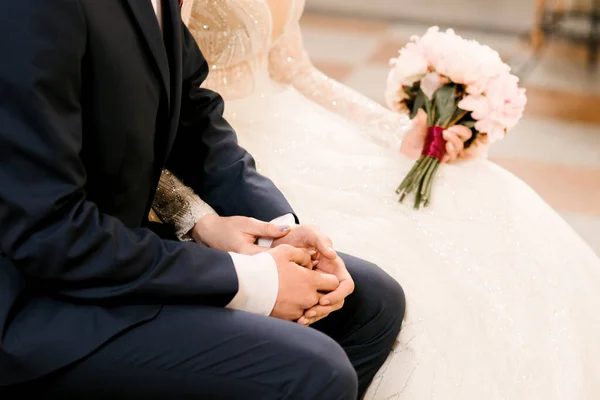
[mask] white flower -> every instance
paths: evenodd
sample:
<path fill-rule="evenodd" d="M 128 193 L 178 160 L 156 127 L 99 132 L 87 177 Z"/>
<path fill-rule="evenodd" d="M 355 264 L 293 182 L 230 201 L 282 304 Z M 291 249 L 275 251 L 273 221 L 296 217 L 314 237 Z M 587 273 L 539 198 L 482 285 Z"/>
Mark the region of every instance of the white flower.
<path fill-rule="evenodd" d="M 419 47 L 416 43 L 408 43 L 399 53 L 398 57 L 390 61 L 392 66 L 396 71 L 396 76 L 404 86 L 411 86 L 418 81 L 423 78 L 428 71 L 429 66 L 427 60 L 423 55 Z"/>
<path fill-rule="evenodd" d="M 390 61 L 391 69 L 388 75 L 385 93 L 386 104 L 393 110 L 398 111 L 406 111 L 407 109 L 404 102 L 408 97 L 404 90 L 405 87 L 410 87 L 423 78 L 428 70 L 428 66 L 427 62 L 420 52 L 420 50 L 415 43 L 410 43 L 399 52 L 398 57 Z"/>
<path fill-rule="evenodd" d="M 387 82 L 384 94 L 386 103 L 391 110 L 403 113 L 407 111 L 407 108 L 404 102 L 408 97 L 401 82 L 401 78 L 398 76 L 398 72 L 396 69 L 392 68 L 389 73 L 387 78 Z"/>

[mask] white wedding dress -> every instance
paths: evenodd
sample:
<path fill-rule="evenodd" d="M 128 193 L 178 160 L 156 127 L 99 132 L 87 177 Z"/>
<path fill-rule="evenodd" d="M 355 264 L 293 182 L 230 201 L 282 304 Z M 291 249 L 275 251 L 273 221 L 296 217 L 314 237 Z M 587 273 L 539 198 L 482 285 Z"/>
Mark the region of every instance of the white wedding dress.
<path fill-rule="evenodd" d="M 212 67 L 206 86 L 222 94 L 226 101 L 226 116 L 237 132 L 241 144 L 255 156 L 259 169 L 280 187 L 303 222 L 314 223 L 331 236 L 337 249 L 375 262 L 403 284 L 407 297 L 408 309 L 399 344 L 372 384 L 366 399 L 529 399 L 599 399 L 600 391 L 600 259 L 536 193 L 516 177 L 485 159 L 442 166 L 435 184 L 433 201 L 426 210 L 414 211 L 410 202 L 397 204 L 396 187 L 414 162 L 399 153 L 399 141 L 409 125 L 407 117 L 390 111 L 323 75 L 313 67 L 303 47 L 298 21 L 304 6 L 304 0 L 186 0 L 181 13 Z"/>

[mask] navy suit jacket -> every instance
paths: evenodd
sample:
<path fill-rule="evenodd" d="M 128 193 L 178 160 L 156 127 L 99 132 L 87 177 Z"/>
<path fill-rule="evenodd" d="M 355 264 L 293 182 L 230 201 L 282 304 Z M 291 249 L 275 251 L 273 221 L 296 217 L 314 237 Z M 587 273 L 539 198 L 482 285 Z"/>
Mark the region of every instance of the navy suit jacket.
<path fill-rule="evenodd" d="M 223 101 L 219 95 L 199 87 L 208 74 L 208 65 L 181 19 L 177 0 L 164 0 L 164 35 L 160 30 L 150 0 L 20 0 L 0 2 L 0 235 L 0 386 L 32 380 L 81 359 L 118 333 L 156 317 L 162 304 L 176 304 L 225 306 L 238 291 L 237 278 L 230 255 L 196 244 L 166 240 L 150 229 L 147 217 L 162 169 L 166 167 L 184 181 L 221 215 L 243 215 L 268 220 L 293 211 L 274 184 L 256 172 L 252 157 L 238 145 L 234 131 L 222 117 Z"/>

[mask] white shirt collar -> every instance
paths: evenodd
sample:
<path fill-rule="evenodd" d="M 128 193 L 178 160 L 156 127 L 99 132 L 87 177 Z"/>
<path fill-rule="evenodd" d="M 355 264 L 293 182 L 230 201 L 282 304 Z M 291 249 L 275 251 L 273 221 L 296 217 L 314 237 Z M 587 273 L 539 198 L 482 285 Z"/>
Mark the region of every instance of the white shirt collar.
<path fill-rule="evenodd" d="M 162 7 L 161 0 L 151 0 L 152 4 L 158 19 L 159 25 L 162 31 L 163 18 L 162 15 Z"/>

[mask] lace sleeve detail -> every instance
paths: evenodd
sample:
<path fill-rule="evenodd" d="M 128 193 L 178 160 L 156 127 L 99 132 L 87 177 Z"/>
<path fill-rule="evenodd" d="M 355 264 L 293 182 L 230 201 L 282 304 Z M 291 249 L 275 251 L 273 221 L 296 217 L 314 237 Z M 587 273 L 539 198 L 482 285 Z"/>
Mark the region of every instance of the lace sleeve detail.
<path fill-rule="evenodd" d="M 314 66 L 304 48 L 300 28 L 298 22 L 293 22 L 282 36 L 278 38 L 269 54 L 270 70 L 271 75 L 274 80 L 291 85 L 305 96 L 326 108 L 365 126 L 378 139 L 388 142 L 395 140 L 401 140 L 407 130 L 411 127 L 411 123 L 407 115 L 399 114 L 388 109 L 358 92 L 328 77 Z"/>
<path fill-rule="evenodd" d="M 187 234 L 202 216 L 217 213 L 188 187 L 168 170 L 163 170 L 153 202 L 153 209 L 162 222 L 175 226 L 176 237 L 181 240 L 192 240 Z"/>

